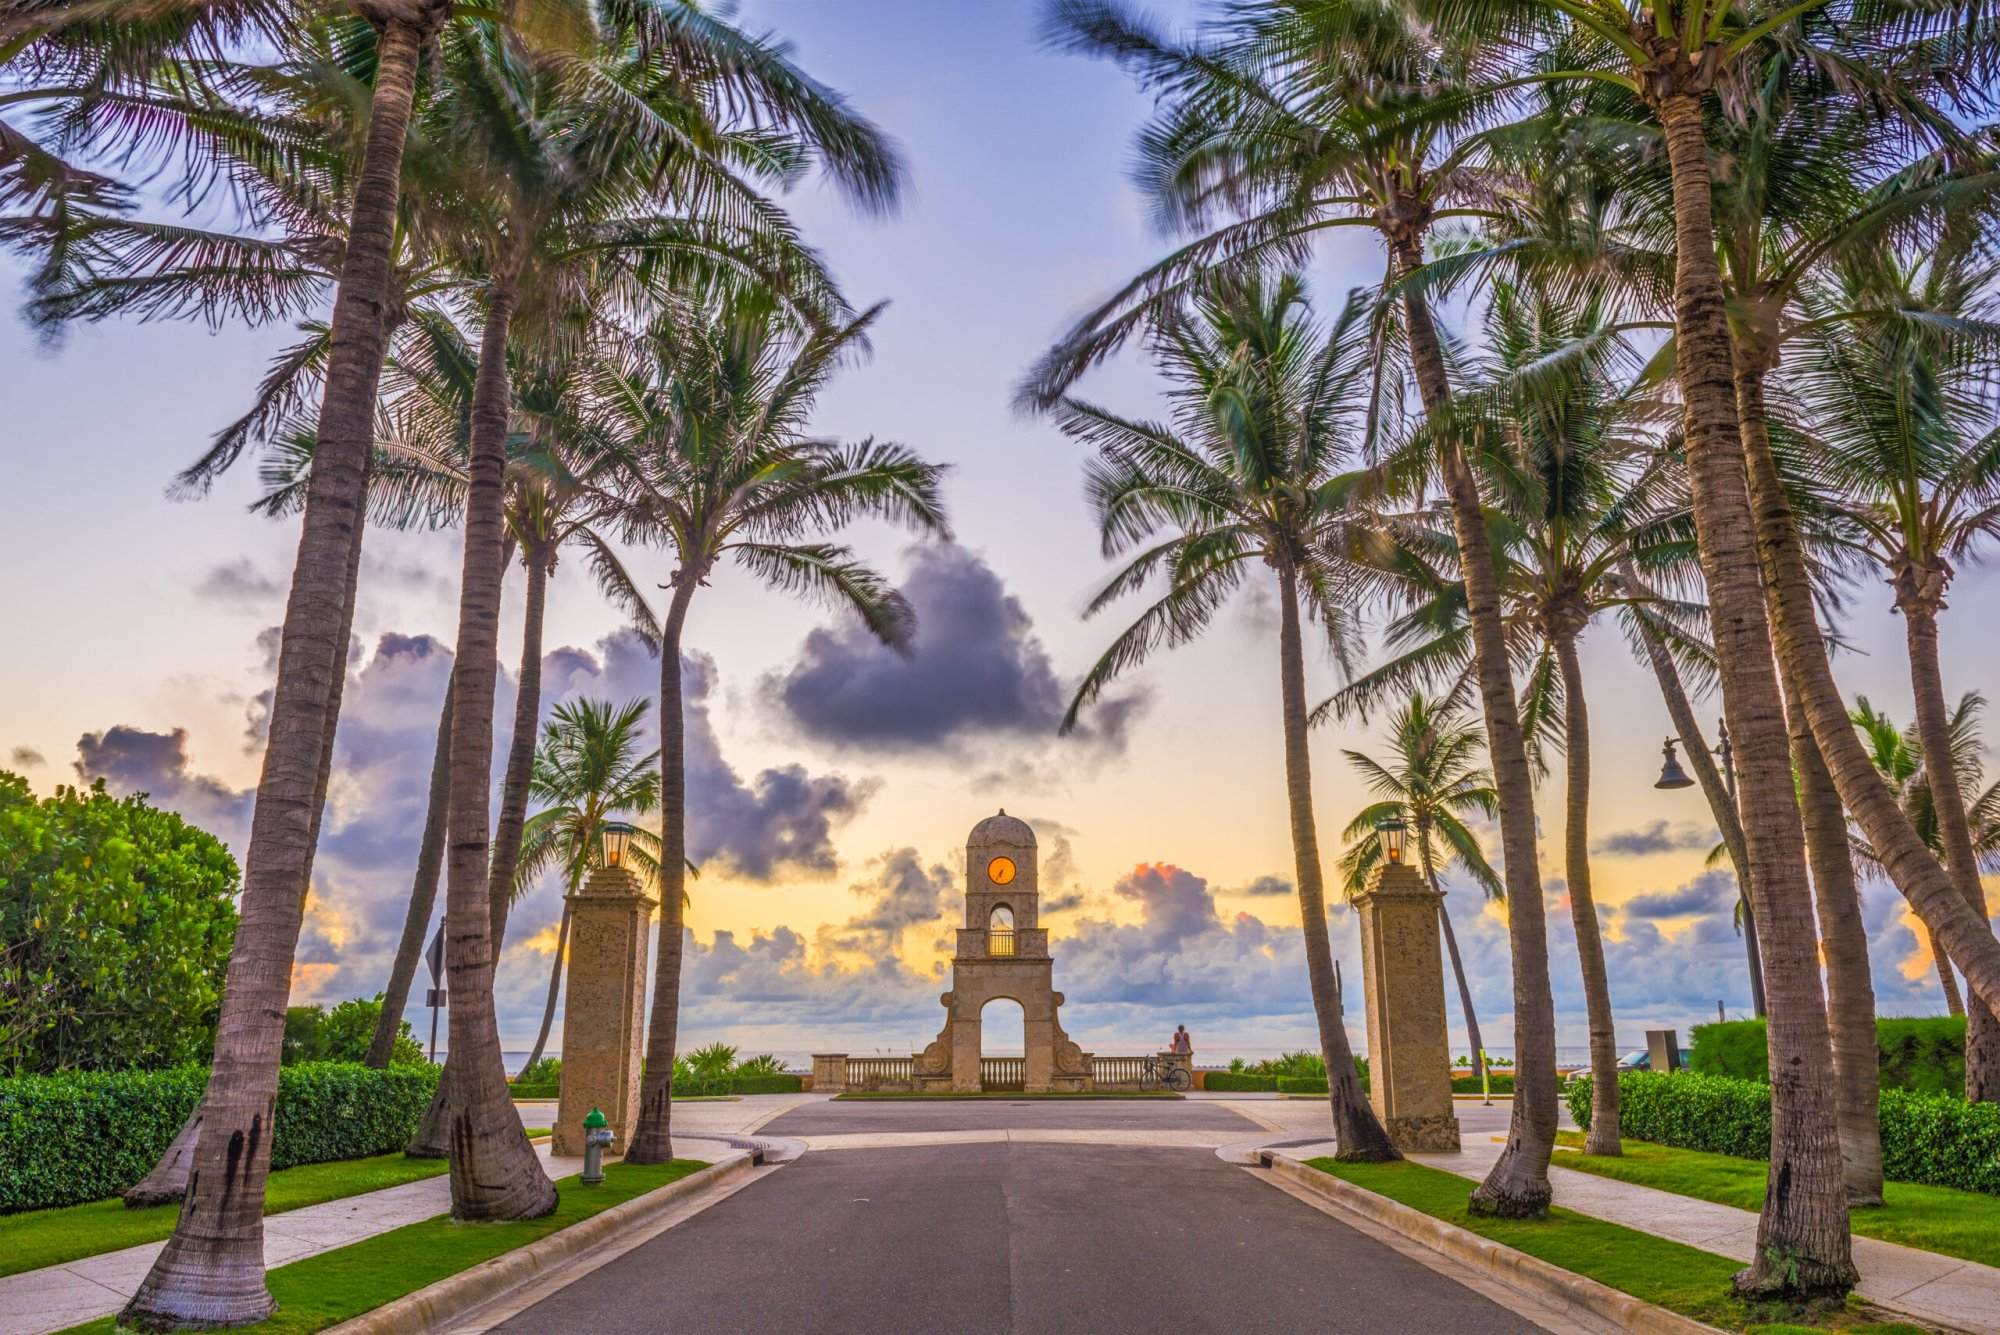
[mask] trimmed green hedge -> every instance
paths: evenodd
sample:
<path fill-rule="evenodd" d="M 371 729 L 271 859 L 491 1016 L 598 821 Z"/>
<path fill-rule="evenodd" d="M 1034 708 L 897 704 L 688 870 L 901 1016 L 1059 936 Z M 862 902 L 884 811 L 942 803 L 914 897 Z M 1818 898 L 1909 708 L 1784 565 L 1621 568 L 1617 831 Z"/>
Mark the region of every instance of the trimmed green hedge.
<path fill-rule="evenodd" d="M 1880 1018 L 1876 1021 L 1882 1089 L 1963 1097 L 1965 1018 L 1961 1017 Z M 1691 1070 L 1701 1074 L 1763 1082 L 1769 1080 L 1765 1020 L 1745 1020 L 1694 1026 L 1688 1061 Z"/>
<path fill-rule="evenodd" d="M 538 1084 L 525 1084 L 515 1083 L 510 1086 L 511 1097 L 516 1100 L 532 1100 L 555 1099 L 559 1097 L 560 1086 L 556 1083 Z"/>
<path fill-rule="evenodd" d="M 1213 1071 L 1203 1073 L 1203 1090 L 1218 1092 L 1274 1092 L 1279 1088 L 1278 1077 L 1234 1072 Z"/>
<path fill-rule="evenodd" d="M 729 1082 L 730 1091 L 737 1094 L 773 1094 L 802 1092 L 803 1078 L 799 1074 L 780 1073 L 774 1074 L 732 1076 Z"/>
<path fill-rule="evenodd" d="M 118 1195 L 149 1172 L 199 1101 L 208 1075 L 204 1067 L 183 1067 L 165 1071 L 81 1073 L 0 1079 L 0 1214 L 74 1204 Z M 383 1071 L 346 1063 L 306 1063 L 281 1068 L 271 1163 L 273 1169 L 391 1152 L 406 1146 L 434 1093 L 439 1067 L 395 1065 Z"/>
<path fill-rule="evenodd" d="M 1329 1084 L 1325 1078 L 1298 1076 L 1281 1076 L 1276 1079 L 1277 1092 L 1285 1094 L 1324 1094 L 1329 1092 Z"/>
<path fill-rule="evenodd" d="M 1456 1094 L 1480 1094 L 1482 1090 L 1481 1080 L 1476 1076 L 1455 1075 L 1452 1081 L 1452 1091 Z M 1490 1090 L 1493 1095 L 1511 1095 L 1514 1088 L 1514 1075 L 1489 1072 Z"/>
<path fill-rule="evenodd" d="M 1621 1133 L 1639 1140 L 1760 1160 L 1768 1158 L 1771 1120 L 1769 1088 L 1765 1083 L 1692 1073 L 1625 1072 L 1620 1077 Z M 2000 1104 L 1971 1104 L 1948 1096 L 1884 1089 L 1879 1107 L 1884 1174 L 1889 1179 L 2000 1195 Z M 1565 1092 L 1571 1114 L 1580 1126 L 1589 1127 L 1590 1078 L 1580 1075 Z"/>

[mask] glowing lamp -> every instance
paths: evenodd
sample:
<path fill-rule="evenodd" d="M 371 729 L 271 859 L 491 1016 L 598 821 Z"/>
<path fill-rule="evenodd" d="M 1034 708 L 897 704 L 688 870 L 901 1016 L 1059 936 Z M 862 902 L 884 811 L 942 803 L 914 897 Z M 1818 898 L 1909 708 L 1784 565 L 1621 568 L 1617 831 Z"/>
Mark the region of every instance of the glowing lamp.
<path fill-rule="evenodd" d="M 636 828 L 626 822 L 608 821 L 601 826 L 603 865 L 607 867 L 619 867 L 623 865 L 631 838 Z"/>

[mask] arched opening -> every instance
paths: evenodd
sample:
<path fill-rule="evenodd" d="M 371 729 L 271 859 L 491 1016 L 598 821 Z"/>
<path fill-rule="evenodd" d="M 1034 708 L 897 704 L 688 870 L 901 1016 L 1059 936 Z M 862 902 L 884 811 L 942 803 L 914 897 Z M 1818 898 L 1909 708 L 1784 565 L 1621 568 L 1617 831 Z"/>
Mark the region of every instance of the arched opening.
<path fill-rule="evenodd" d="M 982 1007 L 980 1017 L 980 1064 L 981 1088 L 988 1090 L 1019 1090 L 1024 1087 L 1025 1015 L 1021 1003 L 1009 998 L 993 998 Z"/>
<path fill-rule="evenodd" d="M 1004 904 L 995 906 L 989 915 L 988 930 L 988 955 L 1000 957 L 1011 957 L 1016 953 L 1015 944 L 1014 918 L 1011 909 Z"/>

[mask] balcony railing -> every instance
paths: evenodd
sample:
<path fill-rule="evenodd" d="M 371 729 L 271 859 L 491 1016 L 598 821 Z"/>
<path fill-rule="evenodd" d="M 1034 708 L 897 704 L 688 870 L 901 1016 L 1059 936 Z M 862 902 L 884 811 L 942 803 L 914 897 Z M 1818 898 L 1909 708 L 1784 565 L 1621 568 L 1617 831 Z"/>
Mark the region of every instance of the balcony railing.
<path fill-rule="evenodd" d="M 1022 1091 L 1025 1083 L 1024 1057 L 988 1057 L 982 1056 L 980 1061 L 981 1086 L 984 1091 Z"/>
<path fill-rule="evenodd" d="M 1012 930 L 988 929 L 988 955 L 995 957 L 1013 957 L 1016 953 L 1016 933 Z"/>
<path fill-rule="evenodd" d="M 848 1091 L 869 1091 L 910 1087 L 913 1080 L 913 1057 L 850 1057 L 846 1061 Z"/>
<path fill-rule="evenodd" d="M 1147 1058 L 1143 1056 L 1109 1056 L 1099 1055 L 1093 1057 L 1091 1063 L 1091 1074 L 1094 1085 L 1099 1088 L 1128 1086 L 1136 1088 L 1143 1083 Z"/>

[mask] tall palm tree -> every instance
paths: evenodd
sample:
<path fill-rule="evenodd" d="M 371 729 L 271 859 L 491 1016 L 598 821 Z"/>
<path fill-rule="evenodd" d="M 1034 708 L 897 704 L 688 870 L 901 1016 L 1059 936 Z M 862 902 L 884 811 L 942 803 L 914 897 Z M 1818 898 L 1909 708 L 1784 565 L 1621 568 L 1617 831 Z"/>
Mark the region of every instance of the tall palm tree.
<path fill-rule="evenodd" d="M 1280 709 L 1288 806 L 1309 980 L 1327 1070 L 1338 1158 L 1381 1161 L 1400 1157 L 1362 1092 L 1354 1068 L 1327 934 L 1324 884 L 1312 802 L 1301 612 L 1317 623 L 1329 649 L 1343 659 L 1354 621 L 1350 603 L 1360 586 L 1347 551 L 1362 536 L 1352 507 L 1350 415 L 1353 389 L 1365 378 L 1367 362 L 1353 307 L 1329 332 L 1309 319 L 1302 279 L 1288 275 L 1273 281 L 1213 279 L 1191 311 L 1164 324 L 1153 342 L 1174 406 L 1172 424 L 1127 419 L 1073 397 L 1062 399 L 1056 417 L 1063 431 L 1098 453 L 1087 468 L 1088 495 L 1109 557 L 1135 553 L 1089 605 L 1087 616 L 1165 576 L 1167 592 L 1117 637 L 1084 677 L 1063 723 L 1066 731 L 1111 682 L 1159 648 L 1191 642 L 1260 563 L 1271 570 L 1278 584 Z"/>
<path fill-rule="evenodd" d="M 1177 231 L 1199 231 L 1218 214 L 1243 214 L 1176 250 L 1084 319 L 1043 360 L 1021 392 L 1025 402 L 1045 407 L 1135 331 L 1160 324 L 1209 270 L 1300 259 L 1319 232 L 1338 227 L 1370 227 L 1383 242 L 1389 264 L 1377 327 L 1367 444 L 1379 419 L 1400 404 L 1400 378 L 1391 393 L 1391 369 L 1407 365 L 1426 413 L 1439 413 L 1451 400 L 1451 369 L 1422 287 L 1401 280 L 1422 265 L 1426 238 L 1438 221 L 1487 213 L 1497 186 L 1480 168 L 1476 132 L 1484 112 L 1476 99 L 1441 95 L 1466 88 L 1485 56 L 1453 26 L 1413 23 L 1406 7 L 1366 2 L 1246 4 L 1229 9 L 1210 43 L 1178 44 L 1104 0 L 1051 0 L 1045 31 L 1053 44 L 1117 60 L 1165 99 L 1161 117 L 1141 135 L 1141 176 L 1164 222 Z M 1533 777 L 1511 679 L 1490 549 L 1476 480 L 1462 451 L 1453 447 L 1436 459 L 1462 555 L 1478 685 L 1498 788 L 1515 994 L 1517 1082 L 1507 1146 L 1472 1198 L 1474 1210 L 1506 1216 L 1539 1216 L 1551 1198 L 1547 1170 L 1557 1126 L 1554 1017 L 1533 807 Z M 1388 116 L 1385 109 L 1419 107 L 1422 116 Z"/>
<path fill-rule="evenodd" d="M 1927 754 L 1953 754 L 1953 712 L 1947 703 L 1939 659 L 1939 619 L 1955 566 L 1975 559 L 2000 525 L 2000 398 L 1992 379 L 1992 353 L 2000 330 L 1991 290 L 1996 272 L 1973 228 L 1946 227 L 1927 256 L 1913 259 L 1887 249 L 1840 264 L 1804 294 L 1803 314 L 1811 325 L 1792 379 L 1832 471 L 1848 497 L 1842 511 L 1859 535 L 1859 545 L 1888 581 L 1904 621 L 1918 735 Z M 1957 765 L 1932 767 L 1924 788 L 1931 827 L 1918 826 L 1980 921 L 1988 918 L 1978 852 Z M 1967 1009 L 1965 1096 L 1973 1102 L 2000 1100 L 2000 1030 L 1991 1007 L 1975 993 Z M 1950 964 L 1939 959 L 1940 977 L 1949 979 Z"/>
<path fill-rule="evenodd" d="M 1378 798 L 1360 811 L 1341 833 L 1348 844 L 1338 863 L 1348 896 L 1360 893 L 1381 857 L 1378 822 L 1394 817 L 1413 827 L 1420 868 L 1438 899 L 1440 923 L 1459 994 L 1475 1076 L 1485 1077 L 1486 1060 L 1474 1005 L 1438 874 L 1441 866 L 1456 865 L 1491 899 L 1504 902 L 1505 882 L 1491 866 L 1465 818 L 1475 815 L 1497 821 L 1499 802 L 1489 773 L 1475 764 L 1481 745 L 1478 727 L 1462 723 L 1455 710 L 1413 691 L 1388 721 L 1387 743 L 1391 758 L 1387 765 L 1357 750 L 1343 750 L 1344 756 Z"/>
<path fill-rule="evenodd" d="M 1397 453 L 1436 451 L 1438 435 L 1458 435 L 1493 502 L 1489 527 L 1503 631 L 1525 671 L 1525 713 L 1532 728 L 1557 737 L 1565 755 L 1565 873 L 1589 1023 L 1593 1105 L 1587 1150 L 1597 1155 L 1620 1153 L 1616 1031 L 1589 863 L 1590 733 L 1579 641 L 1590 625 L 1606 611 L 1631 617 L 1641 604 L 1654 623 L 1672 622 L 1682 639 L 1699 627 L 1703 609 L 1628 585 L 1620 570 L 1633 561 L 1666 574 L 1685 560 L 1675 519 L 1683 504 L 1672 459 L 1650 447 L 1642 432 L 1641 404 L 1621 387 L 1637 367 L 1595 298 L 1502 281 L 1493 285 L 1484 324 L 1490 365 Z M 1387 683 L 1447 675 L 1461 684 L 1469 667 L 1460 582 L 1441 583 L 1406 550 L 1396 564 L 1427 576 L 1415 582 L 1417 605 L 1392 626 L 1391 640 L 1416 638 L 1416 645 L 1346 688 L 1339 700 L 1368 699 Z"/>
<path fill-rule="evenodd" d="M 671 594 L 661 625 L 661 925 L 639 1118 L 628 1139 L 627 1162 L 654 1163 L 670 1160 L 672 1076 L 677 1037 L 687 831 L 682 645 L 692 601 L 718 563 L 729 559 L 779 592 L 822 599 L 851 610 L 886 645 L 907 646 L 912 616 L 907 602 L 847 548 L 819 539 L 857 519 L 876 516 L 925 534 L 948 536 L 940 489 L 943 470 L 903 446 L 867 440 L 853 445 L 812 438 L 806 432 L 815 399 L 844 358 L 860 349 L 880 306 L 837 328 L 800 330 L 769 298 L 749 294 L 727 300 L 697 320 L 665 323 L 621 361 L 605 360 L 598 369 L 605 435 L 623 462 L 619 483 L 625 536 L 666 547 L 674 563 L 665 583 Z"/>
<path fill-rule="evenodd" d="M 660 785 L 657 750 L 640 756 L 640 734 L 650 702 L 641 697 L 615 709 L 608 701 L 583 699 L 556 706 L 535 755 L 529 792 L 543 807 L 526 821 L 516 879 L 517 890 L 533 883 L 551 869 L 560 868 L 566 896 L 558 928 L 544 1017 L 526 1064 L 532 1066 L 540 1057 L 551 1029 L 559 995 L 571 914 L 567 895 L 574 895 L 602 858 L 601 832 L 607 820 L 622 813 L 640 817 L 658 808 Z M 656 875 L 660 841 L 658 835 L 641 825 L 633 832 L 628 855 L 648 878 Z"/>

